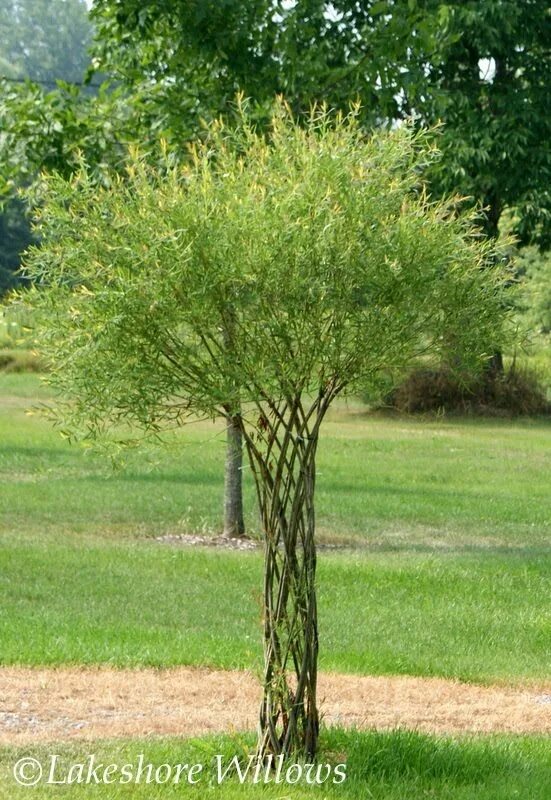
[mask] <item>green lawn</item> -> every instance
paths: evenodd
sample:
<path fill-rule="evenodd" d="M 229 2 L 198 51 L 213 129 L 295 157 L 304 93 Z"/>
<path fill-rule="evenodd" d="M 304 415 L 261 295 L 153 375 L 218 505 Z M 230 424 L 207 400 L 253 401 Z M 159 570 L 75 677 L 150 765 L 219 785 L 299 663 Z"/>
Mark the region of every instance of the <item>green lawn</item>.
<path fill-rule="evenodd" d="M 551 771 L 548 742 L 542 737 L 499 736 L 454 738 L 434 737 L 403 731 L 387 733 L 360 733 L 331 730 L 322 735 L 321 763 L 334 765 L 347 760 L 346 780 L 337 786 L 327 783 L 318 786 L 278 784 L 267 785 L 250 783 L 239 785 L 234 777 L 218 785 L 215 756 L 220 754 L 223 765 L 227 765 L 235 755 L 244 753 L 251 744 L 251 737 L 224 737 L 184 741 L 176 739 L 34 747 L 25 749 L 5 748 L 0 751 L 0 800 L 16 800 L 31 797 L 37 800 L 95 798 L 99 800 L 117 800 L 121 798 L 141 798 L 212 797 L 218 800 L 252 800 L 256 798 L 302 800 L 373 800 L 547 800 L 551 792 Z M 13 768 L 19 759 L 31 755 L 47 767 L 49 753 L 58 754 L 57 780 L 63 779 L 72 763 L 84 762 L 91 753 L 96 756 L 95 764 L 136 765 L 139 755 L 143 753 L 145 765 L 203 764 L 198 785 L 145 784 L 85 786 L 37 786 L 32 789 L 17 787 L 13 777 Z"/>
<path fill-rule="evenodd" d="M 341 406 L 328 423 L 319 470 L 319 523 L 327 538 L 344 538 L 369 546 L 338 552 L 321 551 L 319 572 L 321 668 L 361 673 L 439 675 L 479 681 L 541 680 L 548 675 L 548 644 L 551 633 L 548 609 L 551 569 L 549 488 L 551 429 L 541 424 L 434 422 L 374 419 Z M 114 474 L 105 459 L 64 443 L 43 419 L 23 413 L 37 392 L 37 379 L 25 376 L 3 376 L 0 460 L 3 482 L 0 534 L 0 661 L 29 664 L 108 663 L 120 665 L 208 664 L 221 667 L 257 667 L 260 659 L 260 624 L 261 554 L 179 548 L 151 541 L 153 533 L 217 528 L 224 441 L 210 425 L 193 426 L 165 453 L 157 448 L 130 454 L 126 468 Z"/>
<path fill-rule="evenodd" d="M 2 662 L 27 664 L 102 663 L 140 665 L 206 664 L 221 667 L 257 667 L 260 662 L 260 625 L 261 555 L 256 553 L 230 553 L 200 549 L 179 549 L 140 540 L 83 542 L 76 537 L 48 535 L 29 537 L 22 533 L 0 538 L 0 637 Z M 424 553 L 358 553 L 321 555 L 319 570 L 321 668 L 369 674 L 440 675 L 478 681 L 544 679 L 549 671 L 549 609 L 551 556 L 515 551 L 431 555 Z"/>

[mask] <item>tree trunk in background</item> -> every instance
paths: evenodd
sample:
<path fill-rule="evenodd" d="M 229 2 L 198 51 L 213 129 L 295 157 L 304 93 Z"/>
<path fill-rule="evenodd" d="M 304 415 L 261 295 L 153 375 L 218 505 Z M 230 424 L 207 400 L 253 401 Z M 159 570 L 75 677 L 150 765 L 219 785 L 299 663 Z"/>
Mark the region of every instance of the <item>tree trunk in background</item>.
<path fill-rule="evenodd" d="M 230 538 L 244 537 L 245 533 L 243 510 L 242 475 L 243 446 L 242 431 L 242 422 L 240 414 L 240 405 L 238 401 L 233 408 L 228 406 L 228 415 L 226 419 L 226 451 L 224 497 L 224 519 L 223 536 Z M 228 303 L 223 320 L 223 327 L 222 331 L 224 347 L 230 354 L 233 350 L 233 340 L 235 325 L 235 315 L 232 303 Z"/>
<path fill-rule="evenodd" d="M 242 480 L 242 455 L 243 451 L 241 425 L 239 416 L 227 417 L 226 428 L 226 435 L 227 443 L 225 467 L 224 512 L 224 536 L 233 538 L 245 536 L 245 529 L 243 511 Z"/>

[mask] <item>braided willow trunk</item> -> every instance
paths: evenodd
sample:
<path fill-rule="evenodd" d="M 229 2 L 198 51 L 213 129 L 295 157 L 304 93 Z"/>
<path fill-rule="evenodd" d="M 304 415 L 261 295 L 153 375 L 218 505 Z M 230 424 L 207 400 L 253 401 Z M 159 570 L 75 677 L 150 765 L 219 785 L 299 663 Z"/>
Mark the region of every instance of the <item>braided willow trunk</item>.
<path fill-rule="evenodd" d="M 279 406 L 271 405 L 268 414 L 261 413 L 255 434 L 245 431 L 245 440 L 257 490 L 265 539 L 264 612 L 264 679 L 257 756 L 301 754 L 311 758 L 315 755 L 319 726 L 316 691 L 317 683 L 318 636 L 315 576 L 316 572 L 315 522 L 314 509 L 315 463 L 319 427 L 328 404 L 321 395 L 306 414 L 299 398 Z"/>

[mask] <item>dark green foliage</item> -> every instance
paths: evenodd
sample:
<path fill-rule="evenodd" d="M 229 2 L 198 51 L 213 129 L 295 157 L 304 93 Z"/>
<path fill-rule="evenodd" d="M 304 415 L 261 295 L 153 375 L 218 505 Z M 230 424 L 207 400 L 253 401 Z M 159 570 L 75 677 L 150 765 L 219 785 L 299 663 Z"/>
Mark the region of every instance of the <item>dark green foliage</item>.
<path fill-rule="evenodd" d="M 28 202 L 32 203 L 32 196 L 28 194 L 26 203 L 17 195 L 20 190 L 32 184 L 40 170 L 45 169 L 69 177 L 83 157 L 98 183 L 105 179 L 107 171 L 120 168 L 126 157 L 126 142 L 129 136 L 127 125 L 127 110 L 118 93 L 101 89 L 93 95 L 87 95 L 79 88 L 60 81 L 54 91 L 30 82 L 20 84 L 0 80 L 0 192 L 0 295 L 21 282 L 21 277 L 17 273 L 23 251 L 31 244 L 36 243 L 30 228 Z"/>
<path fill-rule="evenodd" d="M 19 282 L 20 276 L 16 273 L 20 265 L 20 255 L 34 240 L 31 230 L 30 223 L 26 214 L 24 204 L 16 198 L 10 198 L 4 205 L 0 213 L 0 296 Z"/>
<path fill-rule="evenodd" d="M 101 64 L 143 97 L 144 106 L 176 146 L 199 130 L 201 118 L 211 119 L 229 110 L 238 89 L 254 100 L 260 117 L 265 117 L 276 93 L 284 95 L 295 113 L 307 112 L 313 102 L 325 102 L 331 107 L 346 110 L 351 100 L 358 99 L 362 101 L 364 120 L 370 124 L 403 116 L 399 95 L 406 82 L 413 100 L 420 85 L 421 66 L 445 34 L 440 18 L 411 0 L 358 3 L 351 0 L 337 0 L 329 7 L 325 0 L 308 0 L 295 3 L 260 0 L 97 0 L 92 14 L 98 30 L 98 56 Z"/>
<path fill-rule="evenodd" d="M 138 141 L 150 145 L 163 136 L 180 159 L 186 153 L 187 142 L 202 130 L 202 119 L 211 120 L 222 112 L 232 116 L 235 93 L 240 89 L 254 100 L 256 118 L 266 122 L 275 93 L 283 93 L 295 112 L 307 111 L 312 102 L 324 100 L 333 108 L 347 109 L 351 98 L 361 100 L 363 125 L 372 126 L 413 115 L 422 123 L 444 122 L 443 159 L 432 175 L 432 191 L 441 194 L 459 191 L 489 209 L 483 221 L 487 233 L 495 235 L 503 209 L 516 209 L 515 230 L 523 243 L 533 241 L 547 248 L 550 237 L 549 160 L 550 118 L 546 87 L 550 19 L 543 0 L 487 0 L 480 2 L 393 0 L 359 3 L 348 0 L 334 0 L 329 13 L 324 0 L 312 0 L 293 4 L 262 0 L 97 0 L 92 11 L 97 33 L 95 68 L 110 73 L 119 85 L 117 102 L 86 105 L 64 88 L 45 98 L 27 88 L 28 98 L 12 95 L 4 85 L 2 94 L 13 118 L 6 128 L 16 134 L 19 145 L 8 157 L 4 147 L 1 181 L 4 193 L 12 180 L 19 186 L 40 167 L 70 169 L 76 148 L 83 147 L 89 164 L 113 163 L 113 147 L 119 164 L 123 156 L 121 142 Z M 28 64 L 12 43 L 9 57 L 32 78 L 44 75 L 75 79 L 63 62 L 43 60 L 49 72 L 37 72 L 32 46 Z M 47 5 L 49 15 L 74 5 L 76 41 L 84 42 L 83 3 L 58 0 Z M 28 19 L 34 20 L 43 0 L 25 0 L 30 9 Z M 36 121 L 36 100 L 47 109 L 44 120 Z M 39 37 L 39 53 L 50 29 L 45 23 Z M 21 22 L 26 37 L 31 27 Z"/>
<path fill-rule="evenodd" d="M 79 88 L 60 81 L 57 89 L 50 91 L 30 82 L 20 85 L 0 81 L 0 126 L 3 134 L 0 140 L 0 200 L 10 198 L 17 189 L 31 184 L 41 169 L 69 177 L 83 158 L 97 179 L 108 169 L 120 163 L 126 155 L 126 149 L 120 141 L 124 110 L 117 107 L 117 96 L 102 88 L 94 97 L 85 97 Z"/>
<path fill-rule="evenodd" d="M 422 124 L 444 121 L 443 160 L 433 175 L 433 191 L 442 194 L 458 191 L 486 207 L 485 230 L 495 236 L 503 208 L 516 208 L 515 230 L 523 243 L 535 241 L 547 248 L 551 235 L 550 179 L 551 165 L 548 144 L 551 137 L 547 80 L 551 21 L 546 0 L 449 0 L 388 0 L 357 3 L 353 0 L 309 0 L 293 4 L 263 0 L 97 0 L 93 14 L 99 33 L 98 60 L 140 97 L 140 112 L 177 147 L 199 129 L 201 118 L 211 119 L 223 111 L 228 114 L 237 88 L 255 101 L 260 118 L 277 92 L 283 94 L 295 112 L 307 111 L 312 102 L 326 101 L 333 108 L 346 109 L 351 99 L 360 99 L 364 124 L 370 126 L 414 115 Z"/>
<path fill-rule="evenodd" d="M 445 16 L 450 34 L 447 44 L 430 63 L 426 94 L 418 106 L 423 118 L 431 122 L 440 117 L 445 124 L 441 146 L 444 156 L 434 175 L 434 188 L 441 192 L 458 191 L 486 207 L 485 230 L 491 236 L 497 235 L 500 218 L 504 209 L 515 209 L 514 232 L 523 244 L 533 241 L 546 248 L 551 245 L 551 152 L 551 112 L 549 84 L 550 65 L 551 18 L 547 0 L 453 0 L 444 6 L 435 0 L 430 0 L 423 6 Z"/>

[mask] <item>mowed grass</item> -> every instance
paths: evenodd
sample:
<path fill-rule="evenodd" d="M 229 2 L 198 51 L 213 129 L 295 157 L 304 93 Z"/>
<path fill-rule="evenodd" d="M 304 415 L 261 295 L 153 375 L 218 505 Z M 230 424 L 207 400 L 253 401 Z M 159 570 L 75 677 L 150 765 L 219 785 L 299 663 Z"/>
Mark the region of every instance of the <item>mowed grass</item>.
<path fill-rule="evenodd" d="M 156 665 L 197 664 L 228 668 L 260 668 L 262 559 L 259 553 L 223 552 L 200 548 L 175 548 L 150 542 L 101 540 L 83 543 L 77 537 L 33 536 L 2 536 L 0 554 L 0 659 L 3 664 L 70 664 Z M 322 669 L 369 674 L 438 675 L 482 682 L 542 680 L 549 676 L 549 609 L 551 557 L 516 552 L 507 554 L 485 552 L 434 556 L 426 553 L 322 554 L 319 562 L 320 663 Z"/>
<path fill-rule="evenodd" d="M 504 736 L 455 738 L 433 737 L 412 732 L 362 733 L 333 730 L 322 733 L 320 759 L 321 764 L 347 763 L 346 780 L 338 785 L 327 782 L 317 786 L 302 782 L 295 785 L 254 783 L 250 781 L 240 785 L 235 777 L 229 777 L 219 784 L 216 763 L 217 754 L 225 768 L 236 754 L 244 758 L 252 743 L 252 737 L 235 736 L 183 741 L 175 739 L 33 747 L 29 749 L 4 748 L 0 753 L 0 799 L 9 800 L 31 796 L 38 800 L 88 798 L 115 800 L 128 797 L 139 798 L 215 797 L 221 800 L 244 800 L 256 798 L 302 800 L 310 799 L 329 800 L 424 800 L 431 797 L 446 800 L 547 800 L 551 793 L 551 772 L 548 743 L 544 738 Z M 136 776 L 138 759 L 142 754 L 144 765 L 153 764 L 153 771 L 164 764 L 169 765 L 159 772 L 161 779 L 178 764 L 203 764 L 203 770 L 196 785 L 167 783 L 160 785 L 141 783 L 101 785 L 38 785 L 32 789 L 17 786 L 13 777 L 13 767 L 20 758 L 32 756 L 40 761 L 47 775 L 49 753 L 58 754 L 56 780 L 64 779 L 71 764 L 86 763 L 89 756 L 95 754 L 95 764 L 129 765 Z M 121 776 L 117 769 L 111 773 L 111 778 Z"/>
<path fill-rule="evenodd" d="M 510 547 L 536 548 L 548 546 L 551 539 L 551 424 L 544 421 L 461 421 L 376 418 L 363 413 L 359 405 L 341 403 L 330 414 L 323 430 L 318 463 L 317 490 L 317 526 L 320 540 L 369 544 L 370 548 L 407 549 Z M 67 443 L 44 419 L 25 413 L 32 404 L 49 399 L 34 375 L 0 375 L 0 531 L 63 532 L 97 535 L 151 536 L 194 531 L 218 532 L 221 528 L 224 440 L 222 426 L 199 422 L 167 437 L 167 448 L 151 445 L 125 455 L 125 466 L 114 473 L 107 458 Z M 248 530 L 259 532 L 250 476 L 245 468 L 245 490 Z"/>
<path fill-rule="evenodd" d="M 551 432 L 541 424 L 428 423 L 373 419 L 341 407 L 328 423 L 319 474 L 320 524 L 330 539 L 342 537 L 367 546 L 340 552 L 320 551 L 319 569 L 321 668 L 359 673 L 438 675 L 477 681 L 543 680 L 549 671 L 551 553 L 549 547 L 548 447 Z M 218 528 L 224 438 L 210 427 L 198 426 L 168 449 L 131 453 L 127 467 L 114 474 L 104 459 L 63 442 L 44 420 L 24 413 L 30 399 L 41 396 L 35 377 L 4 375 L 0 444 L 2 480 L 0 527 L 0 663 L 8 664 L 203 665 L 258 668 L 260 661 L 262 554 L 177 547 L 152 540 L 154 534 Z M 480 462 L 493 462 L 484 482 Z M 249 496 L 250 521 L 256 517 Z"/>

